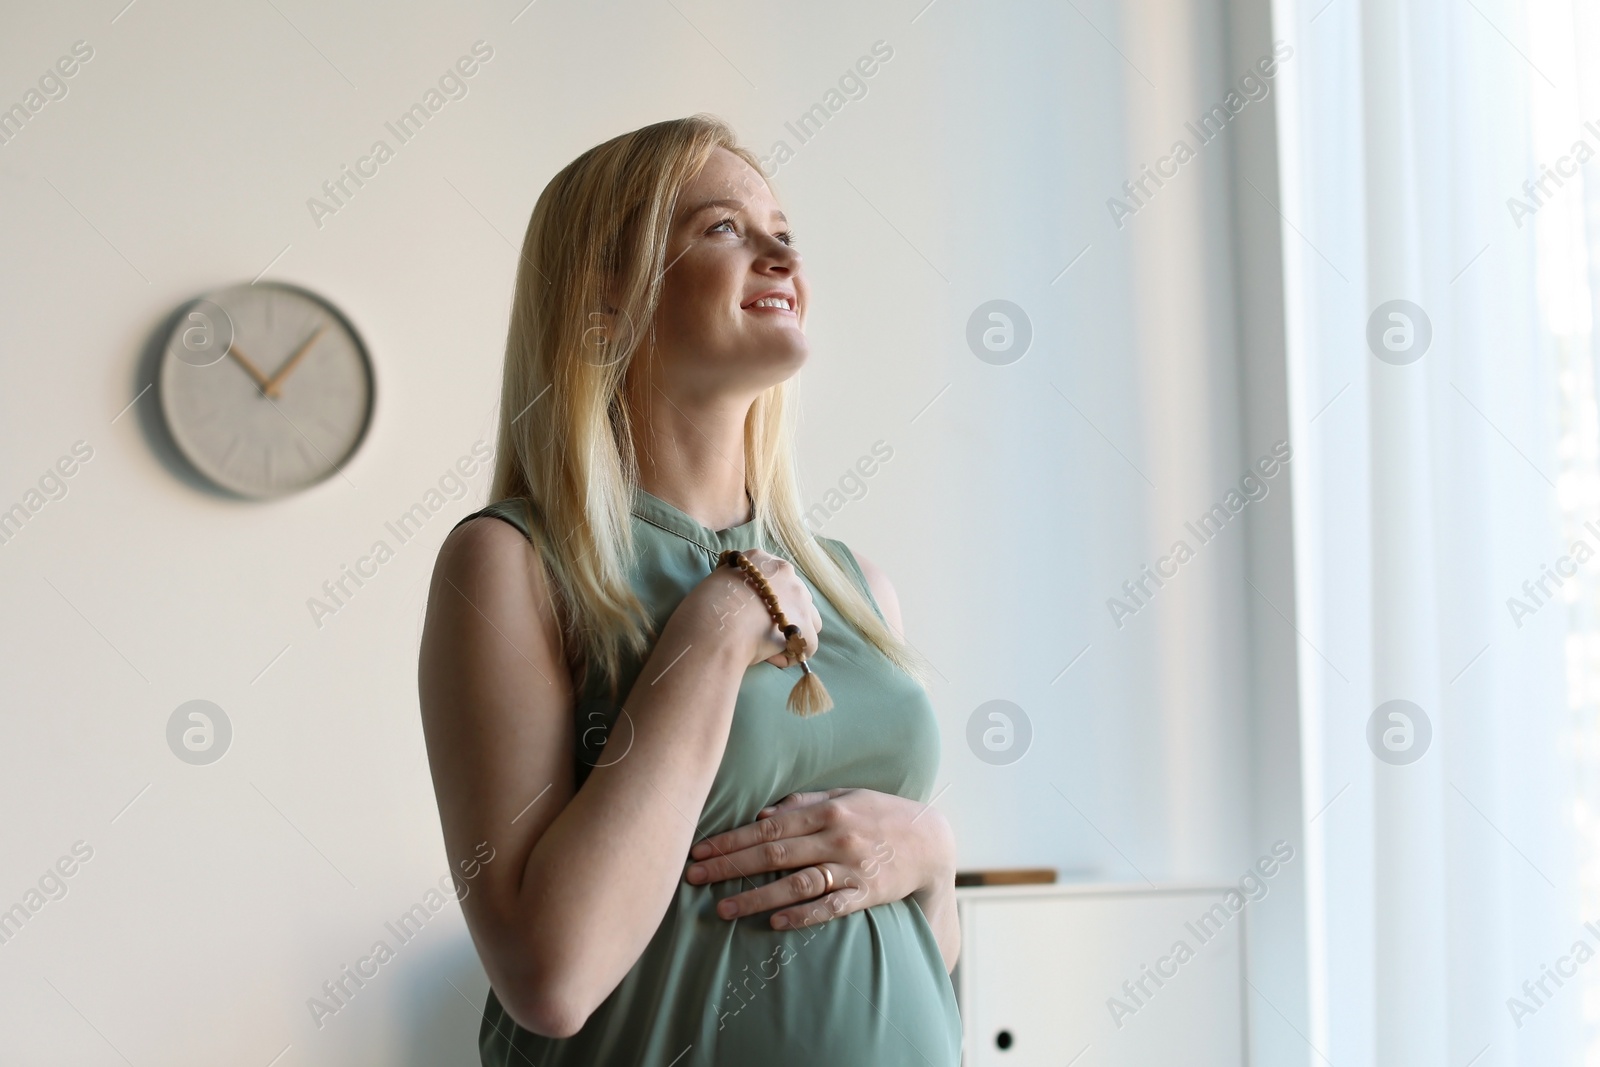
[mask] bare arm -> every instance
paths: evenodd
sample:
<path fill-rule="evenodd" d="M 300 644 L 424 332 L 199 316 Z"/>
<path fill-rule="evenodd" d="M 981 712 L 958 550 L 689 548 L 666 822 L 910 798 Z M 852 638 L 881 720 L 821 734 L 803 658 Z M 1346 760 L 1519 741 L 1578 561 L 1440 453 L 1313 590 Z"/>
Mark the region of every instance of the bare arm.
<path fill-rule="evenodd" d="M 925 887 L 912 894 L 928 919 L 938 941 L 947 972 L 953 970 L 960 953 L 960 932 L 954 891 L 955 845 L 953 833 L 942 813 L 930 807 L 923 817 L 935 821 L 930 830 L 939 846 L 937 852 L 945 862 L 932 871 Z M 882 570 L 858 551 L 852 551 L 891 630 L 902 637 L 904 633 L 900 605 L 894 588 Z"/>
<path fill-rule="evenodd" d="M 455 861 L 485 839 L 496 849 L 461 906 L 495 992 L 517 1024 L 545 1036 L 573 1035 L 636 962 L 669 906 L 702 809 L 721 759 L 740 682 L 747 667 L 782 646 L 763 631 L 772 628 L 753 591 L 721 567 L 686 598 L 667 622 L 627 699 L 600 764 L 575 791 L 573 697 L 544 566 L 522 534 L 502 521 L 485 517 L 463 524 L 447 537 L 436 564 L 419 662 L 419 686 L 424 728 L 448 855 Z M 756 604 L 725 629 L 713 606 L 729 597 Z M 791 572 L 768 577 L 793 602 L 799 582 Z M 803 611 L 795 621 L 815 637 Z"/>

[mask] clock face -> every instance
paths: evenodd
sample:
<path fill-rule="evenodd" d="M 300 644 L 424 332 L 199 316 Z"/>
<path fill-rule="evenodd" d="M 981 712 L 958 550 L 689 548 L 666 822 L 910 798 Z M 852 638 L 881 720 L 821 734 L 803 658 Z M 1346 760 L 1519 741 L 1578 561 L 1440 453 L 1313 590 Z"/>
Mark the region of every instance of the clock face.
<path fill-rule="evenodd" d="M 366 350 L 352 327 L 330 304 L 303 290 L 277 283 L 241 284 L 213 292 L 183 308 L 159 365 L 159 397 L 164 416 L 177 447 L 200 473 L 219 486 L 245 497 L 268 498 L 303 489 L 333 475 L 351 458 L 365 434 L 373 408 L 373 378 Z"/>

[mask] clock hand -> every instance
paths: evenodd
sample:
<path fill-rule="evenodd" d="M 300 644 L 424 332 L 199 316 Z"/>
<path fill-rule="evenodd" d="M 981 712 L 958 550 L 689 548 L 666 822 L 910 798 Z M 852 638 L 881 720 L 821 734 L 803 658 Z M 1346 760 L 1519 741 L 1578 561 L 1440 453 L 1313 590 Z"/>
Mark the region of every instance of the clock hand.
<path fill-rule="evenodd" d="M 327 329 L 327 324 L 323 322 L 300 346 L 284 363 L 267 382 L 264 387 L 269 396 L 278 396 L 278 385 L 292 370 L 301 359 Z"/>
<path fill-rule="evenodd" d="M 269 390 L 270 384 L 268 380 L 250 359 L 231 342 L 226 354 L 234 357 L 253 379 L 264 394 Z"/>

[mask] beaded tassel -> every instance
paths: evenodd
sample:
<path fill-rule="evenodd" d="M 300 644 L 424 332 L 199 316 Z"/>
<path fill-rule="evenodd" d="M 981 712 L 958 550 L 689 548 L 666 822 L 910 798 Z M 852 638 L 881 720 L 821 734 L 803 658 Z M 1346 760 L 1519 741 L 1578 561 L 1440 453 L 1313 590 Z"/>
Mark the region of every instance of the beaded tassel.
<path fill-rule="evenodd" d="M 833 702 L 820 679 L 807 662 L 806 641 L 798 626 L 789 623 L 780 608 L 776 596 L 763 574 L 740 550 L 731 549 L 722 553 L 719 562 L 741 570 L 745 579 L 752 584 L 787 641 L 785 651 L 790 660 L 798 663 L 802 670 L 802 676 L 788 695 L 787 709 L 801 717 L 824 713 L 833 707 Z"/>

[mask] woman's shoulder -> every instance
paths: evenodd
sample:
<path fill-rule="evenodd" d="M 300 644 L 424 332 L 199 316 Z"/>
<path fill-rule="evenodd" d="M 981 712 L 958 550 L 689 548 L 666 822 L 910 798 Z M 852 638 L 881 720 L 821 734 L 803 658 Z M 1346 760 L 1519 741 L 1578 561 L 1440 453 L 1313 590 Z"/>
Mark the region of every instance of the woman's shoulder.
<path fill-rule="evenodd" d="M 864 583 L 865 575 L 853 550 L 842 540 L 813 533 L 814 540 L 829 553 L 849 575 L 860 583 Z"/>
<path fill-rule="evenodd" d="M 538 524 L 537 510 L 532 500 L 525 497 L 513 497 L 491 503 L 465 516 L 457 522 L 456 529 L 480 517 L 491 517 L 499 519 L 515 528 L 530 542 L 534 542 L 534 531 Z"/>
<path fill-rule="evenodd" d="M 899 608 L 897 596 L 885 573 L 877 564 L 839 539 L 813 534 L 816 541 L 833 556 L 866 596 L 881 618 L 898 628 L 899 618 Z"/>
<path fill-rule="evenodd" d="M 440 580 L 456 584 L 508 582 L 519 575 L 528 575 L 542 593 L 545 568 L 529 561 L 541 559 L 538 513 L 532 502 L 521 498 L 512 498 L 491 503 L 459 519 L 441 544 L 435 568 Z"/>

